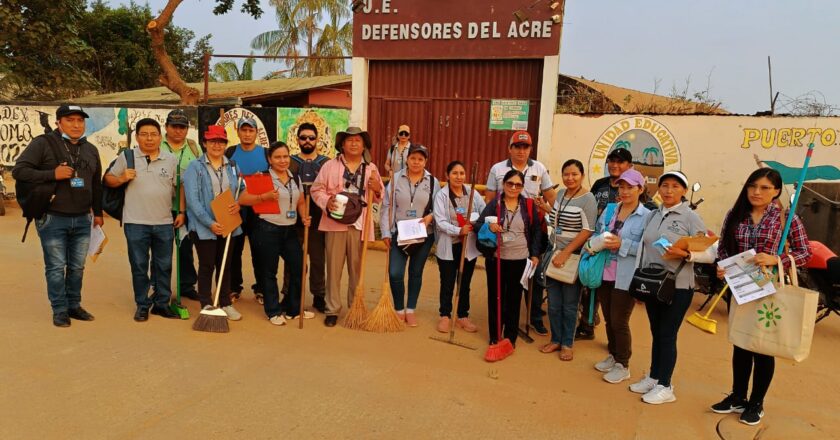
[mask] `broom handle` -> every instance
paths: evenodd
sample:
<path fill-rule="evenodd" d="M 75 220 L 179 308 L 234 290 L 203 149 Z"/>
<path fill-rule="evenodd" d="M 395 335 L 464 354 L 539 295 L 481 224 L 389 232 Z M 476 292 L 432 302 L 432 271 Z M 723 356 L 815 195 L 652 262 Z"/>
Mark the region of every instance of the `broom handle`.
<path fill-rule="evenodd" d="M 396 183 L 394 180 L 394 175 L 393 171 L 389 171 L 389 183 L 391 187 L 389 203 L 388 210 L 389 208 L 389 222 L 387 226 L 390 233 L 390 228 L 394 225 L 395 219 L 395 210 L 394 212 L 395 204 L 395 189 Z M 390 258 L 390 246 L 388 246 L 386 250 L 386 263 L 384 275 L 387 280 L 389 276 Z M 392 235 L 392 240 L 394 238 Z"/>
<path fill-rule="evenodd" d="M 216 284 L 216 289 L 214 297 L 213 308 L 217 308 L 219 299 L 222 281 L 225 274 L 225 269 L 228 253 L 230 243 L 233 232 L 232 230 L 227 236 L 225 245 L 221 267 L 219 269 L 219 276 L 218 280 Z M 241 176 L 237 180 L 237 186 L 236 195 L 235 199 L 239 199 L 238 198 L 240 191 L 242 180 Z"/>
<path fill-rule="evenodd" d="M 715 308 L 717 304 L 723 296 L 727 289 L 729 285 L 725 284 L 722 290 L 717 294 L 710 307 L 707 311 L 703 317 L 708 319 L 712 312 Z"/>
<path fill-rule="evenodd" d="M 805 181 L 807 171 L 815 146 L 815 145 L 812 141 L 808 147 L 803 167 L 798 180 L 793 200 L 789 209 L 789 214 L 782 234 L 778 251 L 778 255 L 780 256 L 784 254 L 784 244 L 786 243 L 798 202 L 802 187 Z"/>
<path fill-rule="evenodd" d="M 308 245 L 309 226 L 305 226 L 304 232 L 303 255 L 302 273 L 300 299 L 299 322 L 299 329 L 303 329 L 303 316 L 305 311 L 304 307 L 305 303 L 305 291 L 307 267 Z M 310 206 L 310 194 L 307 193 L 305 197 L 305 208 L 304 218 L 308 217 Z"/>
<path fill-rule="evenodd" d="M 453 318 L 457 315 L 457 311 L 459 300 L 465 256 L 468 243 L 469 233 L 462 237 L 462 248 L 460 254 L 458 269 L 456 273 L 456 286 L 452 309 Z M 475 182 L 477 167 L 477 161 L 473 166 L 471 174 L 471 179 L 468 205 L 466 215 L 469 224 L 473 205 L 473 199 L 475 191 Z M 455 326 L 454 323 L 450 322 L 449 340 L 451 343 L 454 339 Z"/>
<path fill-rule="evenodd" d="M 359 277 L 356 290 L 358 292 L 362 288 L 364 281 L 365 268 L 368 245 L 367 237 L 369 232 L 369 226 L 371 221 L 372 203 L 371 191 L 368 189 L 366 192 L 366 200 L 367 206 L 364 215 L 365 216 L 362 234 L 362 243 L 363 243 Z"/>
<path fill-rule="evenodd" d="M 502 338 L 501 319 L 501 308 L 502 304 L 501 295 L 501 259 L 502 235 L 499 231 L 497 234 L 497 253 L 496 264 L 497 272 L 496 276 L 497 286 L 497 335 L 498 339 L 497 342 L 501 342 Z M 497 198 L 497 224 L 499 224 L 501 213 L 501 203 L 503 203 L 502 197 Z"/>

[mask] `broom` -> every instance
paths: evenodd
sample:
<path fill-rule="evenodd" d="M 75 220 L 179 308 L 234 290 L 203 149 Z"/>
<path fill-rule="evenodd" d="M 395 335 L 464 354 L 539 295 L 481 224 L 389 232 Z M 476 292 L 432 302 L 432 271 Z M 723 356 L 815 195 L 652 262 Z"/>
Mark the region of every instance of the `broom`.
<path fill-rule="evenodd" d="M 462 274 L 466 252 L 469 234 L 462 236 L 462 245 L 458 269 L 456 273 L 456 285 L 452 308 L 453 316 L 457 313 L 463 273 Z M 450 320 L 449 338 L 443 338 L 435 336 L 430 336 L 430 338 L 436 340 L 469 349 L 475 350 L 477 348 L 461 342 L 455 341 L 454 336 L 456 326 L 454 320 Z M 473 200 L 475 189 L 475 181 L 478 164 L 476 161 L 472 167 L 469 198 L 467 211 L 467 223 L 472 213 Z"/>
<path fill-rule="evenodd" d="M 229 332 L 229 326 L 227 314 L 222 309 L 218 308 L 218 304 L 222 281 L 225 275 L 224 271 L 228 254 L 229 247 L 233 231 L 231 231 L 226 238 L 223 256 L 215 291 L 214 299 L 212 307 L 205 307 L 201 310 L 199 315 L 191 328 L 196 331 L 223 333 Z M 239 193 L 241 186 L 241 176 L 237 181 L 236 199 L 238 199 Z"/>
<path fill-rule="evenodd" d="M 305 292 L 307 268 L 308 246 L 308 238 L 310 226 L 305 226 L 304 232 L 303 253 L 303 258 L 300 300 L 299 321 L 299 329 L 303 329 L 304 316 L 305 310 Z M 309 215 L 310 195 L 307 191 L 305 199 L 305 211 L 304 218 Z M 304 184 L 304 186 L 311 186 L 311 182 L 310 184 Z"/>
<path fill-rule="evenodd" d="M 390 288 L 389 274 L 390 254 L 390 245 L 386 251 L 386 263 L 382 286 L 382 292 L 377 304 L 363 324 L 364 329 L 372 332 L 387 333 L 403 331 L 405 327 L 404 321 L 399 316 L 394 308 L 393 299 Z M 387 227 L 393 226 L 394 218 L 394 206 L 395 188 L 396 184 L 393 179 L 393 172 L 391 172 L 389 179 L 391 187 L 390 197 L 389 216 L 390 222 Z"/>
<path fill-rule="evenodd" d="M 369 229 L 372 219 L 372 199 L 371 197 L 372 191 L 368 190 L 366 197 L 367 206 L 364 215 L 364 222 L 362 234 L 362 243 L 363 243 L 360 267 L 358 281 L 354 294 L 354 298 L 349 311 L 345 318 L 343 325 L 347 328 L 352 329 L 363 329 L 364 323 L 367 318 L 368 313 L 364 301 L 364 282 L 365 266 L 368 244 L 367 238 L 369 233 Z"/>
<path fill-rule="evenodd" d="M 176 256 L 176 297 L 175 301 L 170 303 L 170 310 L 178 315 L 183 320 L 189 319 L 189 310 L 181 304 L 181 279 L 180 250 L 181 242 L 178 230 L 175 231 L 175 232 Z M 176 171 L 176 205 L 180 211 L 181 209 L 181 182 L 180 161 Z"/>
<path fill-rule="evenodd" d="M 501 233 L 497 233 L 496 277 L 497 287 L 497 343 L 489 345 L 484 357 L 487 362 L 493 362 L 502 360 L 514 353 L 514 348 L 510 340 L 506 338 L 502 339 L 502 331 L 501 308 L 502 304 L 501 293 L 501 251 L 502 241 Z M 501 204 L 504 198 L 500 197 L 497 200 L 497 219 L 501 217 Z"/>
<path fill-rule="evenodd" d="M 724 285 L 723 289 L 718 293 L 707 312 L 703 315 L 697 312 L 687 318 L 687 322 L 702 330 L 712 334 L 716 334 L 716 320 L 709 318 L 710 315 L 715 308 L 720 299 L 722 298 L 728 288 L 728 285 Z"/>

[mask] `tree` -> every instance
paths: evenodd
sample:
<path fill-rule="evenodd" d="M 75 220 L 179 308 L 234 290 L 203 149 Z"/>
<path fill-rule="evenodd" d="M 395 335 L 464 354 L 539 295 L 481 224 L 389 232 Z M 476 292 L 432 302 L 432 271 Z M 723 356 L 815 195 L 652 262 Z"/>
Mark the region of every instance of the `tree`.
<path fill-rule="evenodd" d="M 96 88 L 96 80 L 81 67 L 81 62 L 91 59 L 93 51 L 81 38 L 76 24 L 85 12 L 85 0 L 3 0 L 0 11 L 0 89 L 16 97 L 26 99 L 47 100 L 76 97 Z"/>
<path fill-rule="evenodd" d="M 158 80 L 160 83 L 180 96 L 182 104 L 191 105 L 197 104 L 200 95 L 197 89 L 190 87 L 185 83 L 167 50 L 165 43 L 165 31 L 172 19 L 174 12 L 183 0 L 168 0 L 167 4 L 157 17 L 149 21 L 146 28 L 151 37 L 151 47 L 155 58 L 161 70 Z M 259 5 L 259 0 L 245 0 L 240 10 L 256 18 L 261 17 L 262 11 Z M 216 5 L 213 10 L 214 14 L 219 15 L 229 12 L 233 5 L 233 0 L 216 0 Z"/>
<path fill-rule="evenodd" d="M 253 39 L 251 45 L 253 49 L 262 50 L 265 55 L 292 57 L 319 56 L 344 56 L 352 51 L 352 25 L 350 21 L 350 12 L 346 1 L 338 0 L 270 0 L 270 4 L 275 8 L 278 29 L 262 33 Z M 314 60 L 305 58 L 293 59 L 283 61 L 290 76 L 305 76 L 324 75 L 344 73 L 344 64 L 342 60 Z M 329 20 L 324 26 L 320 27 L 326 13 Z"/>
<path fill-rule="evenodd" d="M 232 81 L 253 80 L 253 66 L 256 60 L 253 58 L 248 58 L 244 60 L 241 71 L 240 70 L 235 62 L 229 61 L 220 62 L 214 65 L 213 70 L 213 75 L 217 81 L 223 82 Z"/>

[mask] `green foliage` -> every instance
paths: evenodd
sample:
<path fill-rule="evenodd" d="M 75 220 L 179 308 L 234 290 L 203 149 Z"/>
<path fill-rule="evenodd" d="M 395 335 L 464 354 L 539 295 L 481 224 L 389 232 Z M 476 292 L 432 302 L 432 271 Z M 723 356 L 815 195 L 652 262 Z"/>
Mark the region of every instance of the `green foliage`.
<path fill-rule="evenodd" d="M 156 87 L 160 71 L 151 49 L 151 39 L 145 28 L 148 22 L 154 18 L 148 5 L 141 6 L 133 2 L 112 9 L 102 0 L 95 0 L 81 21 L 80 25 L 82 37 L 89 46 L 96 49 L 91 59 L 82 66 L 99 81 L 98 92 L 105 93 Z M 187 82 L 200 81 L 203 76 L 203 52 L 213 50 L 209 46 L 210 35 L 201 38 L 192 45 L 195 35 L 191 30 L 175 26 L 171 23 L 166 27 L 165 40 L 165 47 L 182 77 Z"/>
<path fill-rule="evenodd" d="M 78 96 L 95 87 L 96 82 L 90 73 L 83 69 L 82 63 L 90 59 L 95 51 L 79 35 L 78 23 L 85 13 L 85 0 L 3 0 L 0 9 L 0 72 L 0 88 L 4 94 L 24 99 L 54 99 Z"/>
<path fill-rule="evenodd" d="M 352 52 L 352 31 L 351 14 L 346 0 L 269 0 L 275 10 L 279 29 L 262 33 L 252 39 L 251 48 L 262 50 L 265 55 L 271 55 L 291 57 L 304 56 L 346 56 Z M 343 60 L 286 59 L 284 63 L 287 69 L 276 73 L 272 76 L 304 77 L 309 76 L 340 74 L 345 72 Z M 326 15 L 327 21 L 322 25 Z"/>
<path fill-rule="evenodd" d="M 213 67 L 213 75 L 214 79 L 220 82 L 249 80 L 253 80 L 253 66 L 256 60 L 253 58 L 248 58 L 244 60 L 241 71 L 236 63 L 232 61 L 225 61 L 217 63 Z"/>

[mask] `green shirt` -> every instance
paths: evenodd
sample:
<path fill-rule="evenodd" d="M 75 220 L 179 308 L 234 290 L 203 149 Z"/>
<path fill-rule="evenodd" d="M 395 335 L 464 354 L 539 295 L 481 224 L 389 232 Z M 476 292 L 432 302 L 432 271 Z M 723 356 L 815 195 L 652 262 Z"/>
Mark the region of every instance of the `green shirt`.
<path fill-rule="evenodd" d="M 164 139 L 161 144 L 161 151 L 166 151 L 172 153 L 178 160 L 181 175 L 183 175 L 189 164 L 193 160 L 197 158 L 193 153 L 192 148 L 187 144 L 194 141 L 187 139 L 178 152 L 172 148 L 164 136 Z M 174 198 L 173 196 L 172 209 L 174 211 L 179 211 L 178 194 L 177 189 Z M 201 152 L 200 148 L 196 148 L 197 151 Z"/>

